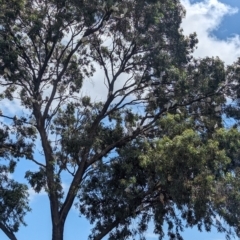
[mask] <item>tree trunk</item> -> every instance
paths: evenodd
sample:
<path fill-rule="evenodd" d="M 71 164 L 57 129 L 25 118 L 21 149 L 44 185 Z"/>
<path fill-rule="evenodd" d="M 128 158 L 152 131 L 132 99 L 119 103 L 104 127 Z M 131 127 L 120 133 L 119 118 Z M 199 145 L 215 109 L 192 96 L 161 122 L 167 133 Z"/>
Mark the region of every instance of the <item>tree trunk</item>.
<path fill-rule="evenodd" d="M 58 224 L 54 224 L 54 223 L 53 221 L 52 236 L 52 240 L 63 240 L 64 227 L 64 223 L 63 222 Z"/>
<path fill-rule="evenodd" d="M 36 110 L 35 111 L 35 115 L 37 120 L 39 118 L 38 126 L 37 127 L 40 134 L 41 138 L 42 145 L 45 157 L 46 165 L 46 175 L 47 179 L 48 193 L 50 204 L 51 213 L 52 227 L 52 240 L 63 240 L 63 235 L 65 218 L 64 220 L 60 220 L 59 211 L 59 198 L 57 190 L 58 188 L 59 183 L 56 182 L 54 176 L 54 163 L 53 152 L 49 141 L 47 135 L 46 131 L 44 128 L 44 122 L 41 122 L 42 119 L 40 111 Z"/>

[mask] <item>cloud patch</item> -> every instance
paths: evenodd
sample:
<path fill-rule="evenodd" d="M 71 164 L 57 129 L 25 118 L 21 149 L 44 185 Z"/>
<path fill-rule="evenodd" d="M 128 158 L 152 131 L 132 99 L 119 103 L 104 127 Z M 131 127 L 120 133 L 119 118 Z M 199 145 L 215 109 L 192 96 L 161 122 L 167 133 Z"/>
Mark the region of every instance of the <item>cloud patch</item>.
<path fill-rule="evenodd" d="M 214 57 L 219 56 L 227 65 L 231 64 L 235 61 L 240 57 L 240 35 L 234 35 L 233 37 L 229 37 L 225 40 L 218 39 L 217 37 L 212 34 L 213 30 L 217 30 L 219 28 L 220 24 L 224 18 L 228 15 L 232 15 L 237 13 L 238 9 L 232 7 L 217 0 L 205 0 L 201 2 L 192 3 L 188 0 L 183 0 L 181 1 L 184 6 L 186 10 L 186 17 L 183 19 L 182 26 L 185 35 L 189 35 L 191 33 L 196 32 L 199 40 L 198 47 L 195 51 L 194 56 L 197 57 L 203 58 L 207 56 L 211 57 L 214 56 Z"/>
<path fill-rule="evenodd" d="M 28 190 L 29 198 L 30 202 L 34 201 L 37 197 L 42 196 L 47 196 L 47 193 L 43 190 L 38 193 L 32 188 L 29 188 Z"/>

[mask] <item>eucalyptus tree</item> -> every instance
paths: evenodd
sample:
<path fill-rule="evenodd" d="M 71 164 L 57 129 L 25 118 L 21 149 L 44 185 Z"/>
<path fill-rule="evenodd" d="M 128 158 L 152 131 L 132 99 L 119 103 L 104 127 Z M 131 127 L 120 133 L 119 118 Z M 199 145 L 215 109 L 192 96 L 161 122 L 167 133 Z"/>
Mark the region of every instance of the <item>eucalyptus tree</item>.
<path fill-rule="evenodd" d="M 221 106 L 225 101 L 223 93 L 231 76 L 226 72 L 223 63 L 217 58 L 208 58 L 201 60 L 194 60 L 191 55 L 197 42 L 196 35 L 184 36 L 180 27 L 185 11 L 178 0 L 161 1 L 157 0 L 122 1 L 46 0 L 1 0 L 0 27 L 0 51 L 1 97 L 19 104 L 20 110 L 16 116 L 11 115 L 6 109 L 2 109 L 1 117 L 13 121 L 9 125 L 17 141 L 28 146 L 26 153 L 22 155 L 20 161 L 29 160 L 35 163 L 40 169 L 34 173 L 26 169 L 25 176 L 37 193 L 43 189 L 47 192 L 50 204 L 53 240 L 62 240 L 64 235 L 64 225 L 69 212 L 76 200 L 80 199 L 79 205 L 83 214 L 92 215 L 91 221 L 100 217 L 83 210 L 82 202 L 91 207 L 94 202 L 89 202 L 85 199 L 88 183 L 95 179 L 94 172 L 98 173 L 99 168 L 108 166 L 114 160 L 111 156 L 116 154 L 123 160 L 129 146 L 132 148 L 147 141 L 151 144 L 155 138 L 165 141 L 159 124 L 171 114 L 180 114 L 183 119 L 190 115 L 196 129 L 194 134 L 203 134 L 207 142 L 217 128 L 221 127 Z M 96 96 L 85 95 L 82 86 L 92 80 L 105 91 L 106 95 L 99 101 Z M 100 239 L 122 223 L 117 217 L 108 227 L 100 221 L 97 226 L 97 235 L 93 232 L 92 238 Z M 67 173 L 71 178 L 68 190 L 64 192 L 62 184 Z M 42 149 L 43 157 L 39 160 L 34 159 L 34 151 Z M 224 166 L 230 161 L 221 156 L 219 166 Z M 217 148 L 206 147 L 206 151 L 221 151 Z M 103 216 L 109 221 L 107 212 L 102 211 Z M 195 222 L 202 221 L 201 215 L 195 218 Z M 156 222 L 159 227 L 163 218 L 159 215 L 160 220 Z M 180 205 L 185 206 L 185 201 L 178 200 Z M 173 172 L 174 164 L 168 168 Z M 109 185 L 108 194 L 113 188 Z M 132 160 L 130 151 L 129 159 L 125 162 Z M 119 237 L 127 238 L 119 233 Z M 167 209 L 163 203 L 161 207 Z M 148 167 L 149 161 L 144 166 Z M 40 141 L 40 147 L 36 139 Z M 205 157 L 208 153 L 202 153 Z M 132 212 L 126 219 L 132 216 Z"/>

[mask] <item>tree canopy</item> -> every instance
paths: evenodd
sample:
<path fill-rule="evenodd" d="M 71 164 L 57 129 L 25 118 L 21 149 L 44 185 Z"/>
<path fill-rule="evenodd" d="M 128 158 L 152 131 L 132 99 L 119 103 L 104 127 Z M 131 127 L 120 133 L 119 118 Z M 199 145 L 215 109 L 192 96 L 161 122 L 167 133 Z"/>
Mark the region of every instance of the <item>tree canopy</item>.
<path fill-rule="evenodd" d="M 5 108 L 1 109 L 0 153 L 1 157 L 0 176 L 0 227 L 10 239 L 16 239 L 15 233 L 24 222 L 23 217 L 29 210 L 27 188 L 32 187 L 36 192 L 47 191 L 50 204 L 53 240 L 64 240 L 64 225 L 69 212 L 75 205 L 83 216 L 87 217 L 94 226 L 89 238 L 96 240 L 106 236 L 110 239 L 132 239 L 136 237 L 143 239 L 150 219 L 154 221 L 155 231 L 161 240 L 166 233 L 172 239 L 182 239 L 181 232 L 185 227 L 198 226 L 200 231 L 203 226 L 208 231 L 215 227 L 229 238 L 233 233 L 240 237 L 239 213 L 240 186 L 239 157 L 240 134 L 238 130 L 239 107 L 239 61 L 228 67 L 218 58 L 195 59 L 192 55 L 198 41 L 195 33 L 185 37 L 180 26 L 186 12 L 178 0 L 120 0 L 89 0 L 0 0 L 2 10 L 0 14 L 0 71 L 1 99 L 16 104 L 20 110 L 14 115 Z M 36 171 L 26 170 L 25 177 L 28 181 L 28 186 L 14 181 L 9 175 L 19 161 L 30 161 L 36 164 Z M 98 88 L 102 97 L 86 94 L 83 90 L 84 85 L 92 81 Z M 235 117 L 236 125 L 228 129 L 224 123 L 227 117 Z M 68 190 L 64 190 L 63 186 L 66 176 L 71 177 Z M 135 219 L 140 220 L 137 228 L 130 223 Z M 43 154 L 40 159 L 36 159 L 36 150 Z M 164 234 L 163 223 L 168 224 L 168 230 Z M 227 104 L 230 98 L 235 104 Z"/>

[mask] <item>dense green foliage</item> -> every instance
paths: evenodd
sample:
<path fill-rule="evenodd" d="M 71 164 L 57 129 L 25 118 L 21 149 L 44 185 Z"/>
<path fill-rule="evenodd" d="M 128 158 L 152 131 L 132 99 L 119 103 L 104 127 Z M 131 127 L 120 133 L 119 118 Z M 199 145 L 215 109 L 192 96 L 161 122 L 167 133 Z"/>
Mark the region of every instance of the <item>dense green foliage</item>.
<path fill-rule="evenodd" d="M 216 226 L 220 232 L 226 231 L 228 235 L 232 231 L 222 223 L 227 223 L 239 233 L 239 227 L 238 223 L 239 213 L 237 209 L 239 198 L 239 168 L 234 171 L 229 171 L 235 153 L 239 147 L 239 132 L 235 129 L 228 130 L 220 129 L 215 132 L 212 138 L 206 138 L 192 129 L 195 129 L 194 122 L 191 117 L 183 121 L 179 115 L 168 115 L 158 123 L 164 137 L 150 141 L 142 139 L 137 140 L 118 151 L 118 156 L 112 158 L 109 164 L 100 163 L 97 169 L 91 173 L 79 195 L 81 212 L 89 218 L 91 222 L 96 222 L 96 227 L 92 235 L 93 239 L 101 239 L 97 237 L 109 227 L 116 228 L 111 234 L 112 239 L 124 239 L 127 235 L 130 239 L 135 233 L 144 236 L 150 220 L 154 220 L 156 233 L 164 237 L 163 222 L 167 223 L 169 237 L 173 239 L 181 239 L 180 232 L 186 227 L 198 226 L 199 230 L 204 228 L 209 232 L 212 226 Z M 137 229 L 128 226 L 137 226 L 130 223 L 136 219 L 139 221 Z"/>
<path fill-rule="evenodd" d="M 25 224 L 23 219 L 25 215 L 30 209 L 28 205 L 28 197 L 27 186 L 23 184 L 17 182 L 10 178 L 10 174 L 13 173 L 16 165 L 16 159 L 24 156 L 23 152 L 26 151 L 25 145 L 23 142 L 17 141 L 13 142 L 10 138 L 8 133 L 9 127 L 2 125 L 0 131 L 0 158 L 5 160 L 3 165 L 1 160 L 0 171 L 0 227 L 5 234 L 11 239 L 16 239 L 13 232 L 18 232 L 20 224 Z"/>
<path fill-rule="evenodd" d="M 162 238 L 164 221 L 168 224 L 168 234 L 170 239 L 181 239 L 181 232 L 184 228 L 196 225 L 209 231 L 214 226 L 229 237 L 232 230 L 239 236 L 239 183 L 239 144 L 240 134 L 236 126 L 226 130 L 223 119 L 223 115 L 234 117 L 238 120 L 238 105 L 230 106 L 226 99 L 231 99 L 238 103 L 239 62 L 227 67 L 219 58 L 194 59 L 192 53 L 197 43 L 196 33 L 185 37 L 179 27 L 185 12 L 178 0 L 120 0 L 95 0 L 91 1 L 79 0 L 0 0 L 2 10 L 0 14 L 0 80 L 2 100 L 17 104 L 20 109 L 13 117 L 8 110 L 3 108 L 1 113 L 2 123 L 7 119 L 7 127 L 2 127 L 1 160 L 10 164 L 1 168 L 2 189 L 0 194 L 4 207 L 0 227 L 11 239 L 16 239 L 14 234 L 28 209 L 27 187 L 8 178 L 5 172 L 12 172 L 18 160 L 34 162 L 38 168 L 34 171 L 26 170 L 25 178 L 36 192 L 46 191 L 50 202 L 53 240 L 63 240 L 65 220 L 75 201 L 82 215 L 86 216 L 95 227 L 90 235 L 90 239 L 102 239 L 105 235 L 111 239 L 132 239 L 139 236 L 142 240 L 150 220 L 154 220 L 156 233 Z M 82 87 L 92 80 L 103 93 L 104 97 L 100 101 L 97 95 L 91 96 L 85 94 Z M 63 185 L 66 175 L 71 179 L 68 190 L 64 192 Z M 38 151 L 42 151 L 43 158 L 36 160 L 33 155 Z M 140 220 L 137 227 L 130 224 L 136 217 Z"/>

